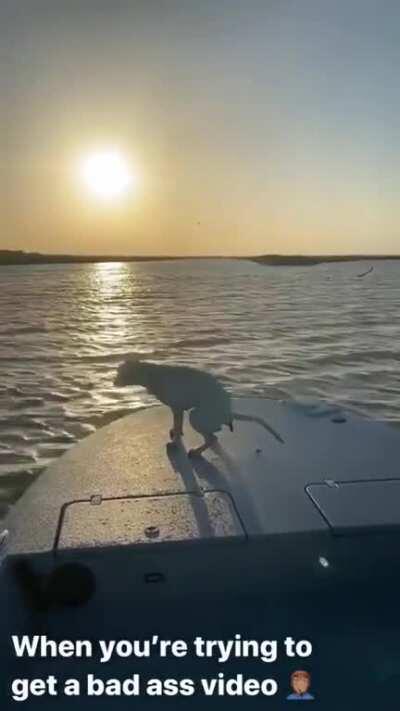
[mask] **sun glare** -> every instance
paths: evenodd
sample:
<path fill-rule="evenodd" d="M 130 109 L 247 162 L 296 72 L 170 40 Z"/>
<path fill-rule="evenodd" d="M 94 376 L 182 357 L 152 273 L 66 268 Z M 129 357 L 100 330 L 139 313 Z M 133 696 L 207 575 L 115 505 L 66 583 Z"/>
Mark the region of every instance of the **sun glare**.
<path fill-rule="evenodd" d="M 135 181 L 135 177 L 125 157 L 118 150 L 104 150 L 90 154 L 82 161 L 81 172 L 85 185 L 94 196 L 104 200 L 111 200 L 116 199 L 125 195 L 134 187 Z"/>

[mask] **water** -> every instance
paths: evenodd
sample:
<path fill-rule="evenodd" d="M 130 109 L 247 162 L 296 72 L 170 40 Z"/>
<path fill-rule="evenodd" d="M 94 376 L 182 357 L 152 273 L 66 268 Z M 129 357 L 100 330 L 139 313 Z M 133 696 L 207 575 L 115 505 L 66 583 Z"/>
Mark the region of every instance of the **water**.
<path fill-rule="evenodd" d="M 400 262 L 376 262 L 374 271 L 363 279 L 356 276 L 370 265 L 361 262 L 298 268 L 269 268 L 245 261 L 193 260 L 180 262 L 122 263 L 1 267 L 0 276 L 0 515 L 4 514 L 37 473 L 72 444 L 100 426 L 135 409 L 155 403 L 141 388 L 122 390 L 112 386 L 117 364 L 130 353 L 142 353 L 155 361 L 191 365 L 214 371 L 234 394 L 289 398 L 319 398 L 353 406 L 378 419 L 400 420 L 400 388 L 399 371 L 400 349 Z"/>

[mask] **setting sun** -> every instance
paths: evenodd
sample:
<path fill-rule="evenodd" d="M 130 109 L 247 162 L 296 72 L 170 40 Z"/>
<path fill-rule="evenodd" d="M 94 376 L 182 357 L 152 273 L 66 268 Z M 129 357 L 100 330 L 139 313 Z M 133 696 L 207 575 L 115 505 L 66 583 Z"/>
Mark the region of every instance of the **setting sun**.
<path fill-rule="evenodd" d="M 101 199 L 110 200 L 121 197 L 133 188 L 135 183 L 135 178 L 126 158 L 118 151 L 113 149 L 111 150 L 103 150 L 90 154 L 83 159 L 81 166 L 81 175 L 86 186 L 92 194 Z"/>

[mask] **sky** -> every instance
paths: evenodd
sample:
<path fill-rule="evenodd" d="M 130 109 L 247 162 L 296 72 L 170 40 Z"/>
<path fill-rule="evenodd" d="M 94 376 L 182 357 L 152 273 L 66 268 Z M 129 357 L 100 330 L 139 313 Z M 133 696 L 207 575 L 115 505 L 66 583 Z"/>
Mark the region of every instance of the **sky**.
<path fill-rule="evenodd" d="M 2 199 L 0 215 L 0 248 L 74 254 L 202 255 L 400 253 L 400 212 L 398 194 L 400 171 L 400 3 L 392 0 L 112 0 L 0 0 L 0 184 Z M 107 149 L 117 149 L 135 176 L 135 187 L 114 200 L 105 200 L 94 195 L 82 181 L 82 161 Z"/>

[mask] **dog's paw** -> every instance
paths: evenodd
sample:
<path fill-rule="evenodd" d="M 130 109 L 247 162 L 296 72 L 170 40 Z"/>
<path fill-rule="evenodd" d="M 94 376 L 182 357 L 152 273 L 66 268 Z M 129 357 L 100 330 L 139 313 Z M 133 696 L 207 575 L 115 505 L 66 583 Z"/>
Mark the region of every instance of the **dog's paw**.
<path fill-rule="evenodd" d="M 171 440 L 174 440 L 176 436 L 175 433 L 174 429 L 170 429 L 169 434 Z M 178 438 L 184 437 L 183 436 L 183 432 L 181 429 L 181 431 L 177 433 Z"/>

